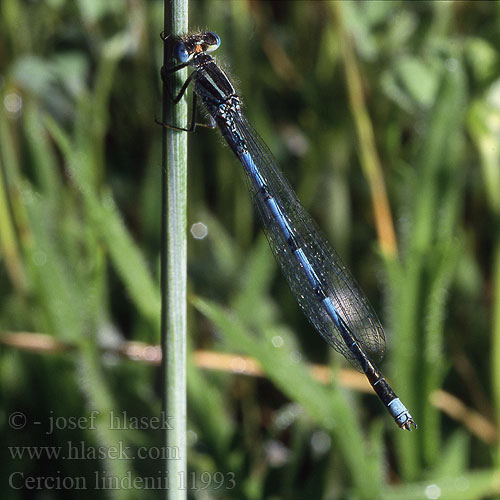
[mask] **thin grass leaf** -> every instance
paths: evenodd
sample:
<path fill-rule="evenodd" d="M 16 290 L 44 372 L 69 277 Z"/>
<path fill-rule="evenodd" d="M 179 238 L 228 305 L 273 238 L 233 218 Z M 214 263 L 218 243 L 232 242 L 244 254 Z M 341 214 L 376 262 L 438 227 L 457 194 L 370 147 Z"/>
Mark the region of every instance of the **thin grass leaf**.
<path fill-rule="evenodd" d="M 65 162 L 74 181 L 85 202 L 88 215 L 92 222 L 92 226 L 103 240 L 111 256 L 111 260 L 124 284 L 126 289 L 134 304 L 148 320 L 157 325 L 160 303 L 157 288 L 142 255 L 126 229 L 110 194 L 98 197 L 94 190 L 93 185 L 84 173 L 87 171 L 85 163 L 86 156 L 72 150 L 70 139 L 54 120 L 46 116 L 46 125 L 64 155 Z M 153 331 L 148 340 L 154 340 Z"/>
<path fill-rule="evenodd" d="M 394 352 L 395 367 L 394 376 L 396 380 L 403 380 L 407 383 L 401 392 L 410 409 L 416 407 L 418 389 L 417 384 L 420 362 L 417 354 L 425 344 L 436 341 L 432 338 L 439 331 L 425 332 L 422 314 L 425 307 L 422 303 L 422 297 L 429 297 L 429 291 L 424 280 L 425 275 L 432 270 L 433 255 L 436 251 L 434 244 L 435 239 L 439 239 L 436 222 L 440 217 L 440 198 L 442 194 L 438 180 L 446 166 L 446 155 L 449 154 L 450 138 L 455 136 L 461 125 L 459 110 L 463 110 L 464 88 L 464 75 L 459 62 L 455 61 L 449 70 L 445 70 L 434 108 L 431 115 L 429 128 L 422 142 L 418 168 L 419 175 L 413 188 L 414 196 L 412 224 L 403 265 L 399 270 L 403 273 L 391 283 L 395 299 L 394 324 L 397 334 Z M 400 463 L 408 478 L 416 477 L 419 466 L 419 458 L 414 439 L 406 440 L 397 437 L 401 444 Z M 432 437 L 436 437 L 437 429 L 433 427 L 426 427 L 422 432 L 429 432 L 428 444 L 432 446 Z M 439 371 L 439 365 L 428 363 L 424 359 L 426 370 Z M 436 373 L 432 378 L 437 381 L 441 375 Z M 423 330 L 427 335 L 422 339 Z M 392 267 L 391 276 L 393 271 L 397 268 Z M 419 420 L 418 412 L 415 419 Z"/>

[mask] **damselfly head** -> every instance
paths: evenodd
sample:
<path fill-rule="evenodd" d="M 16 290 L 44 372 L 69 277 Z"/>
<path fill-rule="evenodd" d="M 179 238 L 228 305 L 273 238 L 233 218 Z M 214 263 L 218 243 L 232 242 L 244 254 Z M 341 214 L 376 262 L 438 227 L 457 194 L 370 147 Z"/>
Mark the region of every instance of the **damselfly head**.
<path fill-rule="evenodd" d="M 215 50 L 219 47 L 221 42 L 220 38 L 216 33 L 209 31 L 205 32 L 186 36 L 176 43 L 174 47 L 174 56 L 182 63 L 187 63 L 197 54 L 205 52 L 211 52 Z"/>

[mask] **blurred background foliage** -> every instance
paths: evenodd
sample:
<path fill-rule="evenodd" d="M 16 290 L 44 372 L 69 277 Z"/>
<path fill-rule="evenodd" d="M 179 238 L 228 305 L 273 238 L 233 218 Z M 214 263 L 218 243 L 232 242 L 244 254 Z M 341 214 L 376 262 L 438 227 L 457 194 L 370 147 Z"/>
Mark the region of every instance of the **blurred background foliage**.
<path fill-rule="evenodd" d="M 328 348 L 302 315 L 278 270 L 254 215 L 241 168 L 216 131 L 201 128 L 189 138 L 189 338 L 188 393 L 190 498 L 470 499 L 500 496 L 498 429 L 500 398 L 500 10 L 497 2 L 300 2 L 191 0 L 190 26 L 216 31 L 223 41 L 216 58 L 235 82 L 249 118 L 269 146 L 304 205 L 312 213 L 365 290 L 387 329 L 388 348 L 382 369 L 420 426 L 411 434 L 399 431 L 378 401 L 339 355 Z M 158 478 L 164 465 L 155 453 L 163 439 L 160 430 L 132 425 L 133 417 L 154 417 L 160 412 L 157 348 L 159 331 L 160 163 L 161 130 L 154 121 L 161 111 L 162 1 L 49 0 L 41 1 L 1 0 L 0 7 L 0 392 L 3 498 L 161 498 L 161 491 L 141 488 L 95 489 L 95 471 L 103 477 Z M 83 442 L 88 452 L 82 460 L 13 456 L 12 447 L 66 446 Z M 29 477 L 79 478 L 87 478 L 87 489 L 16 489 Z M 151 450 L 149 458 L 119 460 L 91 453 L 120 445 Z M 98 410 L 95 428 L 84 424 L 49 432 L 49 419 L 88 416 Z M 25 414 L 28 422 L 23 431 L 12 429 L 12 412 Z M 310 363 L 330 366 L 325 380 L 311 374 Z M 122 416 L 122 429 L 110 429 L 109 414 Z"/>

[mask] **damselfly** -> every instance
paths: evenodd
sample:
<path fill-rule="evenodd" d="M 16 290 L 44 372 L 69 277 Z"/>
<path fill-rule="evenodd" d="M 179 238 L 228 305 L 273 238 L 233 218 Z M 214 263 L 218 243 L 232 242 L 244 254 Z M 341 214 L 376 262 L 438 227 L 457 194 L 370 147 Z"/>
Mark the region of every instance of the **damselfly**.
<path fill-rule="evenodd" d="M 209 54 L 220 46 L 220 37 L 211 31 L 186 36 L 178 40 L 174 47 L 174 55 L 180 64 L 163 70 L 165 74 L 173 73 L 187 66 L 193 67 L 193 71 L 186 80 L 178 96 L 172 99 L 174 103 L 179 102 L 190 83 L 194 80 L 193 105 L 193 116 L 191 127 L 182 130 L 194 130 L 196 123 L 196 100 L 198 96 L 230 147 L 243 166 L 249 180 L 250 191 L 263 225 L 272 250 L 297 300 L 307 317 L 329 345 L 342 354 L 359 370 L 365 374 L 376 393 L 400 427 L 411 431 L 411 426 L 417 427 L 411 415 L 371 360 L 382 358 L 385 348 L 385 338 L 382 326 L 366 297 L 338 255 L 323 236 L 310 216 L 299 202 L 294 192 L 280 171 L 270 151 L 241 111 L 241 101 L 229 79 Z"/>

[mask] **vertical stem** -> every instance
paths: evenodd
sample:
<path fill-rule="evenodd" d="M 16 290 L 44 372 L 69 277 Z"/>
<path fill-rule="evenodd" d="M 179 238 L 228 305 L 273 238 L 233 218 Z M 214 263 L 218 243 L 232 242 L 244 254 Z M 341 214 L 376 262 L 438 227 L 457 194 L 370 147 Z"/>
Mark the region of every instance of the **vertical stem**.
<path fill-rule="evenodd" d="M 162 409 L 170 425 L 166 426 L 165 446 L 168 451 L 165 470 L 168 486 L 164 496 L 170 500 L 186 499 L 187 466 L 186 429 L 186 248 L 186 229 L 187 133 L 164 127 L 162 141 L 162 237 L 161 260 L 161 330 L 163 386 L 162 401 Z M 172 63 L 170 55 L 174 36 L 187 32 L 188 24 L 188 9 L 187 0 L 164 0 L 164 33 L 168 36 L 164 49 L 164 64 L 167 68 Z M 184 99 L 176 106 L 172 105 L 164 82 L 162 114 L 163 122 L 176 126 L 185 127 L 187 116 L 187 106 Z M 188 72 L 184 69 L 173 75 L 168 83 L 174 95 L 179 89 L 178 82 L 184 81 Z"/>

